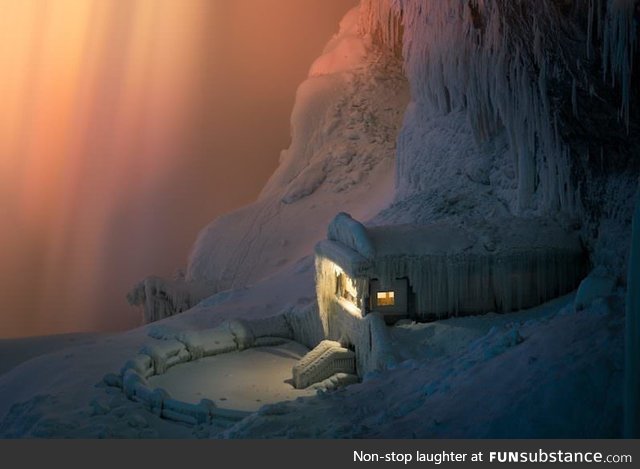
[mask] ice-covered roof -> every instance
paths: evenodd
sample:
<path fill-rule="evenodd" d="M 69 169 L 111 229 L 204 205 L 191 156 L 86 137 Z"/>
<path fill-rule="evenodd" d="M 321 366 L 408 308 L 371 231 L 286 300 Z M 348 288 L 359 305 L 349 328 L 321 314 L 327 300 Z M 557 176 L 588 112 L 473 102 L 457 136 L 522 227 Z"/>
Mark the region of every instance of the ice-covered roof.
<path fill-rule="evenodd" d="M 485 254 L 507 254 L 526 250 L 557 249 L 573 251 L 581 251 L 581 245 L 577 235 L 568 232 L 559 225 L 548 220 L 510 218 L 490 223 L 479 221 L 472 226 L 466 226 L 445 222 L 438 222 L 427 225 L 387 225 L 367 228 L 367 232 L 376 252 L 376 257 L 405 255 L 410 256 L 435 255 L 446 255 L 466 253 L 480 255 Z"/>
<path fill-rule="evenodd" d="M 329 240 L 323 240 L 318 243 L 315 248 L 316 255 L 329 259 L 342 268 L 350 277 L 360 277 L 366 274 L 372 265 L 371 261 L 365 258 L 355 250 L 337 241 Z"/>
<path fill-rule="evenodd" d="M 368 228 L 368 232 L 376 251 L 376 257 L 395 255 L 429 255 L 458 253 L 467 251 L 473 247 L 476 241 L 475 237 L 463 230 L 455 229 L 451 226 L 435 224 L 426 226 L 410 225 L 391 225 Z"/>
<path fill-rule="evenodd" d="M 362 273 L 372 266 L 371 260 L 392 257 L 414 257 L 465 254 L 479 256 L 506 256 L 527 251 L 557 250 L 577 253 L 583 251 L 577 235 L 566 230 L 554 221 L 543 219 L 506 218 L 495 222 L 478 221 L 472 225 L 462 225 L 444 221 L 425 225 L 415 225 L 409 224 L 366 227 L 345 213 L 339 213 L 330 225 L 328 232 L 328 239 L 318 244 L 315 252 L 330 259 L 353 274 Z"/>

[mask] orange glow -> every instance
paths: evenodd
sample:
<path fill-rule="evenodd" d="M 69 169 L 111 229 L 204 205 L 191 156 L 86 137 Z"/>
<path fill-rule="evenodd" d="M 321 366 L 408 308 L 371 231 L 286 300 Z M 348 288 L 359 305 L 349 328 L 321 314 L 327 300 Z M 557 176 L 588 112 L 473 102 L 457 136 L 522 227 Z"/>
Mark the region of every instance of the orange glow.
<path fill-rule="evenodd" d="M 126 305 L 126 290 L 148 274 L 171 276 L 183 266 L 198 230 L 216 216 L 252 201 L 276 165 L 280 150 L 288 145 L 289 116 L 296 87 L 354 0 L 105 0 L 0 0 L 0 304 L 0 338 L 89 330 L 121 330 L 139 324 L 137 312 Z"/>
<path fill-rule="evenodd" d="M 20 321 L 37 324 L 42 331 L 59 330 L 59 310 L 75 311 L 62 330 L 90 330 L 96 319 L 82 308 L 91 309 L 91 299 L 103 282 L 100 272 L 110 223 L 121 205 L 138 199 L 140 192 L 169 177 L 184 129 L 175 123 L 185 121 L 194 82 L 197 46 L 202 40 L 201 17 L 206 1 L 144 0 L 113 2 L 98 0 L 0 0 L 0 95 L 3 99 L 0 114 L 0 196 L 3 200 L 0 239 L 4 250 L 1 263 L 23 271 L 2 273 L 1 283 L 16 290 L 27 288 L 31 307 Z"/>

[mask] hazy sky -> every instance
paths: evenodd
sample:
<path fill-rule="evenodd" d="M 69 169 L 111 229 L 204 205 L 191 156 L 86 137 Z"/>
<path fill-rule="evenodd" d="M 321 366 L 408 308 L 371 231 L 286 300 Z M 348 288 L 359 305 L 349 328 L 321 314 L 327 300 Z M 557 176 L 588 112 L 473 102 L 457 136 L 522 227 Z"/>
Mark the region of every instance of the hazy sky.
<path fill-rule="evenodd" d="M 281 150 L 289 145 L 289 118 L 295 90 L 331 35 L 337 31 L 339 19 L 357 0 L 131 0 L 126 2 L 89 0 L 0 0 L 0 102 L 0 280 L 0 338 L 84 330 L 111 330 L 132 327 L 140 321 L 136 311 L 128 307 L 123 296 L 134 283 L 150 273 L 169 276 L 184 264 L 198 230 L 216 216 L 252 201 L 274 169 Z"/>

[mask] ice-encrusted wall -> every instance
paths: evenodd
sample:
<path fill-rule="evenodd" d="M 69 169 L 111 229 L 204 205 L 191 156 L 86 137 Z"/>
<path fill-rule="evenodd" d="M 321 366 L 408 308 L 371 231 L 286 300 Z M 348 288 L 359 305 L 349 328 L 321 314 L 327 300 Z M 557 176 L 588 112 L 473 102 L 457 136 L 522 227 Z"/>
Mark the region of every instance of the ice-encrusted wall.
<path fill-rule="evenodd" d="M 466 254 L 450 255 L 384 257 L 376 260 L 373 267 L 376 276 L 388 284 L 395 278 L 407 277 L 415 294 L 418 316 L 424 318 L 437 318 L 494 311 L 499 312 L 510 312 L 532 307 L 567 293 L 575 288 L 584 274 L 584 264 L 581 252 L 550 248 L 525 250 L 504 255 L 470 255 Z"/>
<path fill-rule="evenodd" d="M 492 312 L 508 312 L 530 308 L 572 291 L 586 274 L 587 263 L 584 250 L 575 231 L 569 231 L 545 219 L 526 220 L 513 217 L 508 219 L 487 221 L 464 227 L 446 223 L 434 223 L 424 226 L 410 225 L 392 225 L 367 228 L 347 214 L 340 212 L 330 224 L 326 240 L 316 246 L 316 287 L 320 312 L 330 311 L 337 300 L 336 276 L 344 272 L 352 278 L 355 285 L 357 304 L 364 305 L 369 292 L 368 281 L 377 279 L 385 288 L 399 278 L 407 278 L 415 297 L 413 314 L 425 320 L 459 315 Z M 366 308 L 361 307 L 359 312 L 364 316 Z"/>
<path fill-rule="evenodd" d="M 363 316 L 361 311 L 354 305 L 336 300 L 336 290 L 337 284 L 336 265 L 330 260 L 320 255 L 316 257 L 316 289 L 318 301 L 318 314 L 323 326 L 324 338 L 337 341 L 343 345 L 354 349 L 356 356 L 356 366 L 358 375 L 363 376 L 370 372 L 382 370 L 394 364 L 397 360 L 390 346 L 390 341 L 384 319 L 376 313 Z M 355 279 L 357 290 L 361 297 L 368 289 L 367 280 L 363 278 Z"/>

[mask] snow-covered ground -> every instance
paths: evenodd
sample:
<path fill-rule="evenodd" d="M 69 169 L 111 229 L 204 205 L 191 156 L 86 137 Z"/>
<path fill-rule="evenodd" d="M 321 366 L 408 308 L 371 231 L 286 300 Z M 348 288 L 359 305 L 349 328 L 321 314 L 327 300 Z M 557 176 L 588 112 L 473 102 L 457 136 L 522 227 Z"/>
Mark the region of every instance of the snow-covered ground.
<path fill-rule="evenodd" d="M 608 301 L 600 300 L 578 313 L 573 310 L 572 297 L 567 297 L 531 310 L 513 314 L 460 318 L 424 325 L 400 325 L 393 328 L 392 334 L 404 356 L 409 357 L 394 369 L 368 376 L 362 383 L 337 391 L 280 405 L 277 414 L 266 409 L 244 420 L 225 432 L 224 437 L 249 438 L 261 436 L 305 438 L 381 438 L 496 437 L 501 438 L 620 437 L 622 412 L 623 345 L 622 341 L 623 319 L 620 314 L 621 299 L 617 296 Z"/>
<path fill-rule="evenodd" d="M 94 341 L 101 334 L 89 333 L 72 333 L 70 334 L 64 334 L 48 336 L 43 336 L 15 339 L 0 339 L 0 375 L 10 370 L 16 366 L 32 358 L 66 348 L 86 344 Z"/>
<path fill-rule="evenodd" d="M 210 426 L 190 427 L 160 419 L 139 404 L 127 400 L 119 389 L 100 385 L 103 374 L 119 370 L 123 363 L 151 340 L 148 333 L 216 326 L 229 317 L 266 317 L 289 307 L 296 294 L 287 287 L 299 280 L 296 270 L 240 291 L 219 294 L 184 316 L 186 325 L 181 323 L 181 316 L 123 334 L 115 335 L 30 360 L 0 376 L 0 436 L 179 437 L 431 437 L 501 437 L 620 436 L 622 413 L 623 342 L 623 303 L 620 290 L 608 298 L 596 298 L 585 308 L 575 312 L 572 294 L 528 311 L 499 315 L 495 314 L 458 318 L 426 324 L 401 323 L 390 329 L 393 342 L 402 361 L 396 368 L 367 376 L 362 383 L 335 391 L 320 391 L 302 399 L 297 392 L 281 395 L 287 402 L 273 404 L 274 393 L 266 392 L 272 401 L 241 422 L 216 421 Z M 272 378 L 259 382 L 264 391 L 274 381 L 280 381 L 292 359 L 288 358 L 272 369 L 266 367 L 252 376 L 253 363 L 244 371 L 221 368 L 214 372 L 206 360 L 176 366 L 160 377 L 163 385 L 188 400 L 205 397 L 216 399 L 220 407 L 246 404 L 258 394 L 231 394 L 233 388 L 266 374 Z M 264 308 L 258 308 L 266 289 L 283 295 L 279 299 L 270 298 Z M 231 383 L 223 375 L 222 380 L 208 381 L 221 374 L 233 374 L 240 379 Z M 195 384 L 207 382 L 204 386 L 185 387 L 189 375 Z M 257 349 L 237 353 L 236 358 L 255 353 Z M 233 361 L 234 355 L 216 357 Z"/>
<path fill-rule="evenodd" d="M 116 372 L 144 346 L 155 341 L 153 337 L 173 335 L 181 331 L 206 329 L 218 326 L 228 319 L 269 317 L 298 305 L 304 305 L 313 299 L 313 264 L 311 259 L 306 259 L 251 287 L 218 293 L 191 310 L 180 315 L 121 334 L 99 335 L 78 345 L 36 357 L 17 366 L 0 376 L 0 437 L 27 437 L 32 436 L 55 437 L 167 437 L 186 438 L 209 435 L 211 431 L 226 428 L 230 422 L 219 423 L 220 427 L 207 428 L 205 432 L 161 419 L 145 410 L 138 404 L 127 400 L 120 389 L 106 387 L 101 383 L 105 374 Z M 7 355 L 0 356 L 0 361 L 15 354 L 7 348 Z M 139 423 L 144 418 L 148 424 Z"/>
<path fill-rule="evenodd" d="M 265 346 L 208 357 L 171 368 L 165 374 L 149 378 L 150 387 L 160 387 L 167 390 L 173 398 L 190 403 L 197 403 L 202 399 L 211 399 L 219 408 L 246 411 L 256 411 L 265 404 L 272 404 L 282 401 L 287 401 L 315 394 L 315 390 L 299 390 L 294 388 L 291 382 L 291 371 L 294 364 L 308 352 L 307 348 L 295 342 L 289 342 L 276 346 Z"/>
<path fill-rule="evenodd" d="M 579 8 L 571 19 L 550 0 L 536 2 L 540 20 L 528 28 L 516 22 L 525 11 L 501 11 L 512 2 L 486 1 L 474 11 L 468 2 L 432 2 L 423 10 L 421 1 L 362 0 L 367 22 L 351 11 L 299 89 L 292 117 L 292 146 L 282 154 L 280 166 L 255 203 L 214 221 L 201 232 L 191 256 L 185 281 L 209 285 L 215 293 L 187 311 L 126 333 L 81 338 L 75 346 L 55 340 L 25 352 L 23 342 L 0 341 L 0 437 L 383 437 L 618 437 L 622 433 L 625 272 L 638 171 L 633 145 L 598 145 L 599 163 L 593 163 L 593 149 L 580 147 L 577 123 L 564 115 L 563 99 L 572 94 L 573 114 L 610 97 L 599 70 L 591 76 L 585 57 L 598 41 L 585 34 L 577 60 L 543 52 L 562 48 L 565 36 L 553 38 L 554 25 L 587 15 Z M 500 239 L 510 219 L 544 220 L 579 233 L 605 288 L 582 288 L 576 303 L 573 294 L 523 312 L 454 318 L 426 324 L 399 323 L 389 330 L 399 365 L 366 375 L 361 383 L 334 391 L 289 392 L 283 382 L 293 356 L 267 361 L 266 349 L 247 350 L 177 365 L 153 380 L 190 402 L 206 396 L 222 406 L 258 410 L 239 422 L 215 418 L 211 425 L 188 426 L 162 419 L 101 381 L 106 373 L 117 373 L 125 362 L 154 340 L 183 332 L 214 328 L 229 319 L 266 318 L 315 303 L 313 245 L 325 237 L 328 221 L 343 210 L 369 225 L 446 223 Z M 607 2 L 612 11 L 595 15 L 607 52 L 620 51 L 603 68 L 626 83 L 630 36 L 616 35 L 634 21 L 631 12 L 618 8 L 626 2 Z M 567 137 L 586 157 L 569 165 L 569 148 L 558 140 Z M 398 4 L 404 5 L 404 41 L 393 27 Z M 628 142 L 622 122 L 607 128 L 612 141 Z M 622 103 L 613 103 L 636 126 L 626 87 Z M 504 21 L 516 21 L 511 40 L 497 33 Z M 236 391 L 256 379 L 256 392 Z M 551 69 L 555 83 L 553 100 L 548 99 Z M 595 131 L 594 114 L 580 122 Z M 404 46 L 404 68 L 395 55 Z M 614 163 L 605 171 L 604 150 Z M 451 43 L 463 44 L 450 55 Z M 488 38 L 477 50 L 478 36 Z M 433 21 L 423 22 L 427 10 Z M 245 361 L 253 364 L 235 371 Z M 592 105 L 591 92 L 599 94 Z"/>

